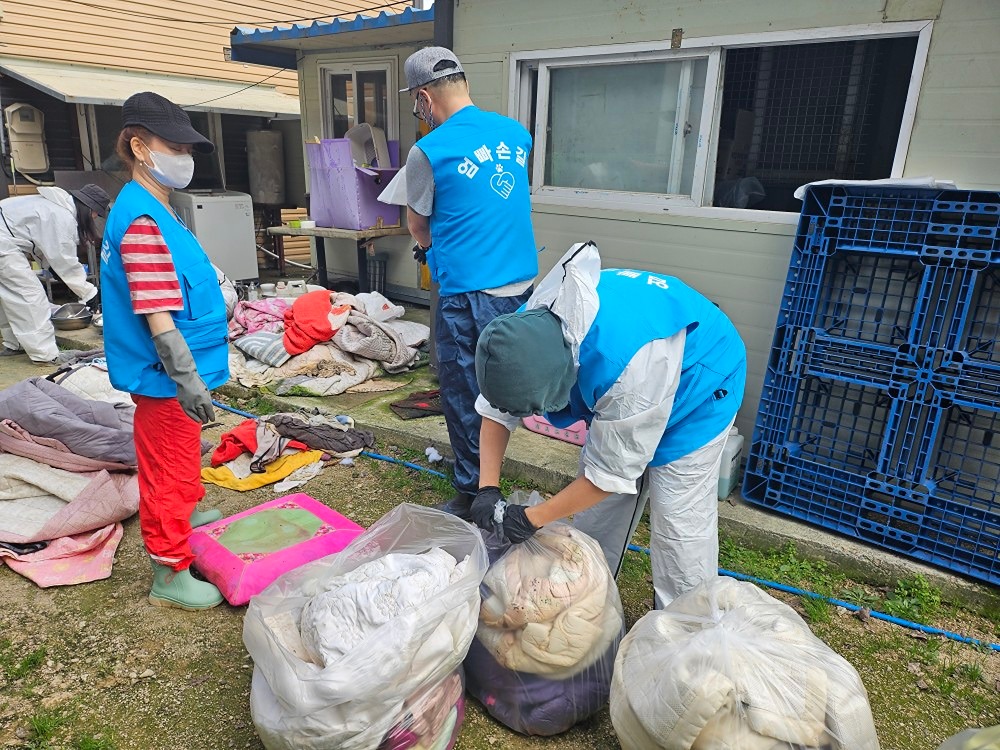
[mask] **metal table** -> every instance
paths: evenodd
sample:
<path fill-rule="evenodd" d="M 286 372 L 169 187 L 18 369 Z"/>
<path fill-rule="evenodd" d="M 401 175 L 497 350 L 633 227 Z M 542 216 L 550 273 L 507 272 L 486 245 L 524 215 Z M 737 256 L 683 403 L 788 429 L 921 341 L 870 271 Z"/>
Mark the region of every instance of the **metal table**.
<path fill-rule="evenodd" d="M 283 236 L 304 236 L 320 238 L 320 246 L 317 253 L 318 283 L 329 289 L 326 260 L 327 240 L 340 239 L 352 240 L 356 242 L 359 292 L 370 292 L 368 270 L 368 249 L 375 240 L 383 237 L 409 235 L 408 229 L 400 226 L 355 230 L 322 227 L 310 228 L 294 228 L 283 225 L 268 228 L 267 232 L 280 243 Z M 279 256 L 279 264 L 283 267 L 283 248 L 276 248 Z"/>

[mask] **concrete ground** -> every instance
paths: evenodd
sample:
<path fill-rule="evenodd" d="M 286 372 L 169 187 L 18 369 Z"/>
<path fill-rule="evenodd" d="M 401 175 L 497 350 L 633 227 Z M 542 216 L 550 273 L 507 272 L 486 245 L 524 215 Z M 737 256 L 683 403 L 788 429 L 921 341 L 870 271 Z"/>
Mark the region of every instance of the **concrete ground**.
<path fill-rule="evenodd" d="M 746 546 L 768 548 L 794 542 L 802 556 L 823 559 L 848 576 L 873 583 L 890 585 L 896 580 L 920 573 L 949 599 L 992 608 L 1000 607 L 1000 590 L 948 572 L 748 504 L 737 491 L 720 504 L 720 529 Z M 332 413 L 352 415 L 359 426 L 373 431 L 381 445 L 392 444 L 422 452 L 431 445 L 447 456 L 449 443 L 443 417 L 427 417 L 403 421 L 388 406 L 412 392 L 437 388 L 433 373 L 427 368 L 389 378 L 399 383 L 397 390 L 377 393 L 349 393 L 327 398 L 264 396 L 279 409 L 318 408 Z M 503 473 L 549 491 L 556 491 L 576 477 L 579 448 L 520 428 L 512 437 Z M 27 377 L 48 374 L 46 370 L 30 363 L 26 357 L 0 358 L 0 389 Z M 78 331 L 61 333 L 57 338 L 62 348 L 88 349 L 104 346 L 100 332 L 95 326 Z M 238 398 L 249 398 L 263 394 L 232 383 L 219 389 L 220 394 Z M 408 308 L 407 318 L 427 323 L 429 318 L 427 308 Z"/>

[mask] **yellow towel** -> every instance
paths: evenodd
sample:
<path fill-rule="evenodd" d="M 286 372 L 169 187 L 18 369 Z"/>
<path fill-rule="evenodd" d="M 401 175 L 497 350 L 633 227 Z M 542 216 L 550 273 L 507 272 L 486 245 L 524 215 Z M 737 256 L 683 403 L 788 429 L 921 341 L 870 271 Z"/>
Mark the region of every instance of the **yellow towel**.
<path fill-rule="evenodd" d="M 324 453 L 315 449 L 314 451 L 304 451 L 280 457 L 268 464 L 264 473 L 254 473 L 243 479 L 237 479 L 231 470 L 226 466 L 202 468 L 201 477 L 203 481 L 227 488 L 240 491 L 246 491 L 259 488 L 280 481 L 298 469 L 319 460 Z"/>

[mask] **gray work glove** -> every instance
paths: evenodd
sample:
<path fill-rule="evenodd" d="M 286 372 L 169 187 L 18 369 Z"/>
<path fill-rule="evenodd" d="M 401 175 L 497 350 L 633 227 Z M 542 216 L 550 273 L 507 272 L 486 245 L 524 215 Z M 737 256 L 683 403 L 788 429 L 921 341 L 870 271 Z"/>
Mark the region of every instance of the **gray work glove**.
<path fill-rule="evenodd" d="M 427 260 L 426 258 L 429 247 L 423 247 L 418 243 L 413 246 L 412 250 L 414 259 L 420 264 L 426 264 Z"/>
<path fill-rule="evenodd" d="M 197 371 L 193 357 L 185 340 L 179 330 L 172 329 L 153 336 L 153 342 L 165 371 L 177 386 L 177 398 L 183 410 L 190 418 L 203 424 L 207 424 L 215 419 L 215 414 L 210 393 Z"/>

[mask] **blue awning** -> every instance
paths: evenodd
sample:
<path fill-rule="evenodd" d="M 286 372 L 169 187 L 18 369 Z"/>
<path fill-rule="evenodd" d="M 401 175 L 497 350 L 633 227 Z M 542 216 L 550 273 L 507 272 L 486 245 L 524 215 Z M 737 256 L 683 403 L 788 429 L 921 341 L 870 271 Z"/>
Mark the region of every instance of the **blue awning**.
<path fill-rule="evenodd" d="M 232 61 L 296 69 L 299 52 L 326 50 L 341 50 L 425 43 L 433 39 L 434 8 L 419 10 L 409 7 L 399 13 L 381 12 L 377 15 L 359 15 L 352 19 L 337 19 L 327 22 L 316 21 L 309 24 L 296 24 L 268 29 L 258 29 L 238 26 L 230 33 Z"/>

